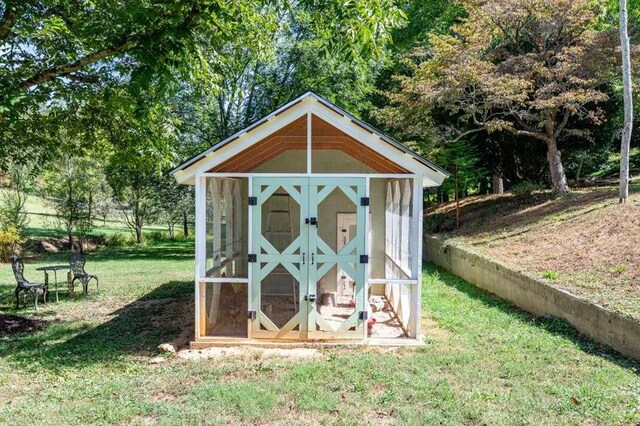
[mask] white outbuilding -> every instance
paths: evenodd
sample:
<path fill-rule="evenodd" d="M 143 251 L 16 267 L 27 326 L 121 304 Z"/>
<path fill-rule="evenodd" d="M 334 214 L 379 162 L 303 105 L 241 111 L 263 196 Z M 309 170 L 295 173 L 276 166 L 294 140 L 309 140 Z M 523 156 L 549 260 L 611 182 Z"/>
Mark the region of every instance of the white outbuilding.
<path fill-rule="evenodd" d="M 336 341 L 377 344 L 412 344 L 420 341 L 423 187 L 438 187 L 448 175 L 446 171 L 314 93 L 307 92 L 171 171 L 178 183 L 195 185 L 196 215 L 195 340 L 191 345 L 198 347 L 236 342 L 254 343 L 306 341 Z"/>

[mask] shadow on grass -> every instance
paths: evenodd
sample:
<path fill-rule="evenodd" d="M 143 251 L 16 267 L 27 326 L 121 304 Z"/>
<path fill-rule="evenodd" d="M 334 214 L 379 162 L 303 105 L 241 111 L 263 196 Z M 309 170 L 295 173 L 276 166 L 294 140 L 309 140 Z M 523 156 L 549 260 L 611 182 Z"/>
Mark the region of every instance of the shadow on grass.
<path fill-rule="evenodd" d="M 84 255 L 86 259 L 86 269 L 90 271 L 92 262 L 127 260 L 194 260 L 195 242 L 191 240 L 175 241 L 165 241 L 140 245 L 120 246 L 110 246 L 98 248 L 87 252 Z M 24 257 L 25 265 L 27 265 L 26 275 L 33 274 L 35 278 L 42 273 L 29 269 L 29 264 L 33 263 L 62 264 L 68 263 L 69 256 L 72 252 L 67 249 L 53 253 L 39 253 L 28 257 Z M 9 268 L 11 264 L 6 264 Z"/>
<path fill-rule="evenodd" d="M 41 332 L 17 335 L 0 339 L 0 357 L 27 369 L 32 369 L 70 367 L 82 368 L 91 364 L 116 362 L 126 355 L 134 355 L 147 356 L 157 351 L 157 346 L 162 343 L 169 342 L 184 344 L 193 336 L 193 281 L 180 282 L 170 281 L 158 287 L 141 298 L 108 314 L 112 318 L 97 326 L 81 322 L 49 321 Z"/>
<path fill-rule="evenodd" d="M 87 255 L 87 268 L 90 268 L 90 262 L 113 261 L 144 260 L 194 260 L 194 243 L 191 241 L 180 241 L 182 242 L 162 243 L 150 245 L 123 247 L 119 248 L 99 249 Z"/>
<path fill-rule="evenodd" d="M 636 374 L 640 376 L 640 360 L 636 360 L 624 356 L 609 347 L 580 334 L 572 324 L 563 319 L 551 316 L 536 316 L 518 307 L 511 302 L 500 298 L 463 280 L 432 263 L 428 263 L 422 271 L 431 274 L 436 273 L 443 283 L 478 301 L 482 302 L 485 306 L 498 309 L 511 317 L 519 321 L 539 328 L 568 340 L 575 344 L 579 349 L 586 353 L 598 356 L 625 368 L 637 368 Z"/>

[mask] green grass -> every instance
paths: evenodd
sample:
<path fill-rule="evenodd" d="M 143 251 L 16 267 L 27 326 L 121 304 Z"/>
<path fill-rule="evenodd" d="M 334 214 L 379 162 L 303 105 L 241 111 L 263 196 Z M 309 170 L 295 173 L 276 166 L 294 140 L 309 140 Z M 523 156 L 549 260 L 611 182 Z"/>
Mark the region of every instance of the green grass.
<path fill-rule="evenodd" d="M 101 276 L 101 293 L 50 304 L 39 315 L 50 322 L 36 333 L 0 337 L 0 424 L 49 424 L 96 423 L 129 424 L 328 423 L 351 424 L 395 422 L 410 424 L 578 424 L 591 421 L 600 424 L 631 424 L 640 421 L 640 381 L 632 363 L 579 336 L 564 321 L 532 317 L 456 278 L 428 265 L 424 271 L 423 298 L 425 347 L 394 350 L 362 347 L 323 349 L 323 360 L 296 360 L 251 355 L 194 362 L 173 357 L 159 365 L 147 364 L 158 344 L 176 339 L 182 333 L 192 334 L 193 280 L 192 242 L 176 242 L 153 246 L 98 250 L 89 257 L 87 268 Z M 9 265 L 1 265 L 0 294 L 10 292 L 13 285 Z M 10 297 L 0 297 L 1 312 L 33 316 L 33 308 L 12 310 Z M 27 266 L 27 276 L 35 278 L 34 266 L 60 261 L 65 255 L 48 255 Z"/>

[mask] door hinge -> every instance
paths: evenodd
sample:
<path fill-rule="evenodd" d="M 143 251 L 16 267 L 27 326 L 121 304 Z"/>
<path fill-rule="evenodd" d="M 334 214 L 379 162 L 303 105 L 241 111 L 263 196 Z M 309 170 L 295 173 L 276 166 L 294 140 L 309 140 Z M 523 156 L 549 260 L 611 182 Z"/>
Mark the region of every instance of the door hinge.
<path fill-rule="evenodd" d="M 252 263 L 257 262 L 257 254 L 248 254 L 248 262 Z"/>
<path fill-rule="evenodd" d="M 360 255 L 360 263 L 363 264 L 367 264 L 369 261 L 369 256 L 367 255 Z"/>
<path fill-rule="evenodd" d="M 257 204 L 257 197 L 251 196 L 252 197 L 248 197 L 248 205 L 251 206 L 256 206 Z"/>
<path fill-rule="evenodd" d="M 362 320 L 368 320 L 369 314 L 368 316 L 368 311 L 360 311 L 359 315 L 359 319 Z"/>
<path fill-rule="evenodd" d="M 363 206 L 369 206 L 370 204 L 370 198 L 368 197 L 361 197 L 360 201 L 360 205 Z"/>
<path fill-rule="evenodd" d="M 255 320 L 257 317 L 257 312 L 255 311 L 248 311 L 248 318 L 252 320 Z"/>

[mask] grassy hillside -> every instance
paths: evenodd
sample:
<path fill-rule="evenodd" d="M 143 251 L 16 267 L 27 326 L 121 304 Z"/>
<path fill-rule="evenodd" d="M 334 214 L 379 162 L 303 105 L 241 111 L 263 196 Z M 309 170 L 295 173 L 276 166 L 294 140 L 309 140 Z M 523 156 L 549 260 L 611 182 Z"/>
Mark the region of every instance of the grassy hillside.
<path fill-rule="evenodd" d="M 640 183 L 633 184 L 629 204 L 618 205 L 617 187 L 577 189 L 570 196 L 555 198 L 548 192 L 538 192 L 528 196 L 515 196 L 511 194 L 469 197 L 461 200 L 461 227 L 455 231 L 455 203 L 449 203 L 427 212 L 427 227 L 439 232 L 441 237 L 450 239 L 452 243 L 461 244 L 499 262 L 536 277 L 544 279 L 553 285 L 627 315 L 640 319 Z"/>
<path fill-rule="evenodd" d="M 62 238 L 66 237 L 65 231 L 61 227 L 50 202 L 44 198 L 33 194 L 28 196 L 25 206 L 25 208 L 28 213 L 29 221 L 25 237 L 39 240 L 50 238 Z M 95 227 L 90 234 L 94 236 L 110 236 L 117 233 L 129 235 L 131 232 L 127 226 L 121 213 L 117 212 L 112 212 L 104 222 L 100 219 L 95 220 Z M 146 232 L 152 231 L 165 230 L 162 226 L 155 224 L 151 224 L 145 227 Z M 0 198 L 7 190 L 0 187 Z"/>

